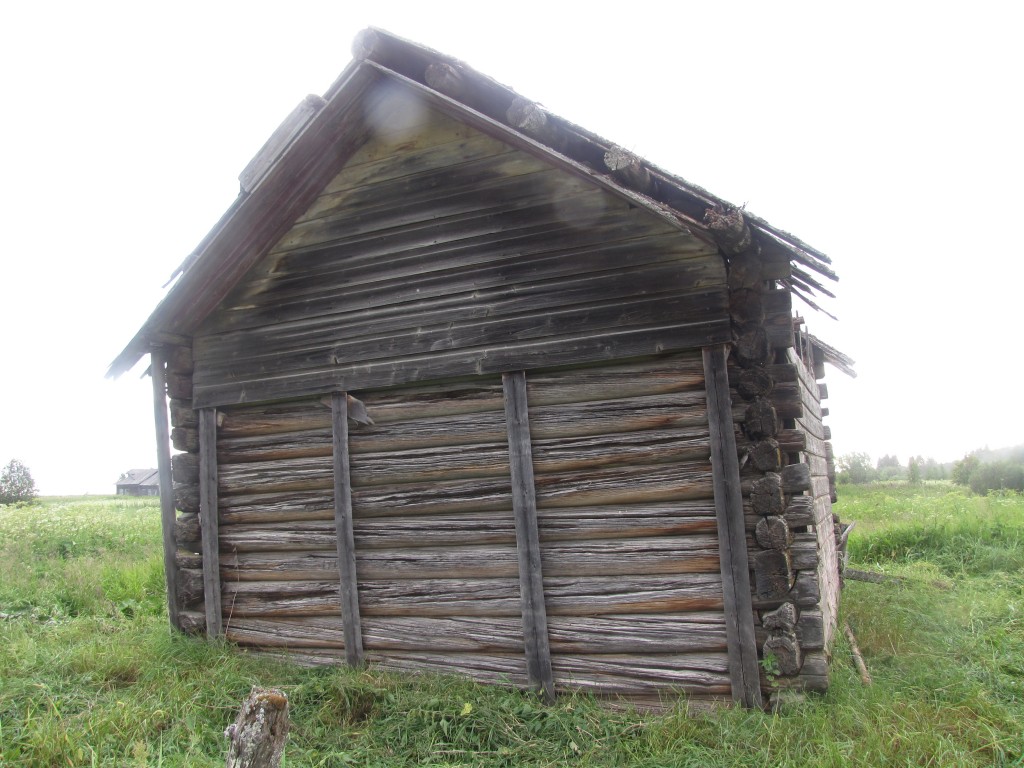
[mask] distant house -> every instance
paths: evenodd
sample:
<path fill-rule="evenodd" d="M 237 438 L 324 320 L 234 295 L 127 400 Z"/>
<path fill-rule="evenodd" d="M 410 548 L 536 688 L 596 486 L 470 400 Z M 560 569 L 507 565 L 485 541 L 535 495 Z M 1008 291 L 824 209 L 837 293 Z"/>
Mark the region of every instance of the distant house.
<path fill-rule="evenodd" d="M 120 476 L 116 483 L 116 495 L 145 496 L 159 496 L 159 478 L 157 469 L 131 469 Z"/>

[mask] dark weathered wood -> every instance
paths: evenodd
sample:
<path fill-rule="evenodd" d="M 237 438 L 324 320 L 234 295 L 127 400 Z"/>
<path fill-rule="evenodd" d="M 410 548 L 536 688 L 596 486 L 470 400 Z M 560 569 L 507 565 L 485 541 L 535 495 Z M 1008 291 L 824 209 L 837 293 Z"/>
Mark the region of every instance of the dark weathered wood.
<path fill-rule="evenodd" d="M 736 387 L 741 397 L 747 400 L 752 400 L 758 397 L 766 397 L 772 390 L 776 382 L 767 368 L 761 367 L 739 369 Z"/>
<path fill-rule="evenodd" d="M 772 633 L 765 642 L 763 648 L 763 654 L 766 659 L 773 657 L 778 673 L 784 676 L 791 676 L 796 675 L 800 672 L 803 661 L 801 647 L 794 632 Z"/>
<path fill-rule="evenodd" d="M 167 373 L 167 390 L 168 396 L 174 399 L 191 399 L 193 382 L 192 375 L 171 374 Z"/>
<path fill-rule="evenodd" d="M 794 573 L 792 569 L 790 557 L 788 552 L 773 550 L 766 550 L 754 554 L 752 558 L 757 597 L 762 600 L 785 599 L 794 583 Z"/>
<path fill-rule="evenodd" d="M 773 549 L 783 551 L 789 548 L 793 539 L 793 535 L 785 519 L 780 516 L 763 517 L 758 523 L 756 529 L 756 541 L 763 549 Z"/>
<path fill-rule="evenodd" d="M 163 554 L 169 620 L 172 627 L 180 629 L 175 559 L 176 547 L 174 533 L 176 515 L 172 476 L 168 415 L 165 380 L 165 362 L 163 349 L 155 345 L 151 351 L 151 362 L 150 371 L 152 382 L 160 499 Z"/>
<path fill-rule="evenodd" d="M 172 482 L 193 485 L 198 485 L 199 479 L 199 457 L 197 454 L 185 453 L 178 453 L 171 457 Z"/>
<path fill-rule="evenodd" d="M 178 515 L 175 524 L 175 540 L 178 547 L 184 547 L 190 549 L 197 546 L 201 539 L 201 530 L 198 513 Z"/>
<path fill-rule="evenodd" d="M 177 509 L 185 513 L 199 514 L 200 508 L 200 503 L 198 482 L 194 483 L 173 483 L 173 503 Z"/>
<path fill-rule="evenodd" d="M 179 451 L 196 453 L 199 449 L 198 429 L 188 428 L 176 427 L 171 430 L 171 441 L 174 448 Z"/>
<path fill-rule="evenodd" d="M 761 703 L 758 662 L 750 594 L 749 571 L 738 461 L 726 362 L 726 347 L 704 347 L 703 354 L 708 404 L 708 417 L 711 440 L 715 505 L 718 522 L 719 549 L 730 663 L 729 667 L 733 698 L 749 707 L 759 707 Z"/>
<path fill-rule="evenodd" d="M 743 421 L 743 430 L 751 439 L 756 440 L 772 437 L 777 433 L 779 426 L 779 421 L 777 412 L 771 401 L 763 397 L 758 397 L 745 409 Z"/>
<path fill-rule="evenodd" d="M 764 365 L 771 360 L 771 346 L 764 327 L 758 324 L 751 324 L 742 328 L 733 348 L 733 355 L 739 365 L 745 368 Z"/>
<path fill-rule="evenodd" d="M 613 146 L 604 153 L 604 165 L 618 182 L 636 191 L 646 194 L 652 194 L 654 182 L 643 160 L 631 152 L 621 147 Z"/>
<path fill-rule="evenodd" d="M 782 455 L 778 441 L 773 438 L 767 438 L 758 442 L 751 447 L 749 453 L 750 459 L 752 464 L 757 470 L 765 472 L 777 472 L 781 469 L 782 461 Z"/>
<path fill-rule="evenodd" d="M 194 369 L 194 363 L 191 344 L 186 345 L 170 346 L 165 347 L 165 354 L 166 368 L 169 374 L 190 375 Z"/>
<path fill-rule="evenodd" d="M 765 313 L 762 298 L 762 291 L 755 288 L 747 289 L 730 290 L 729 297 L 730 316 L 734 324 L 741 326 L 751 323 L 760 323 L 764 321 Z"/>
<path fill-rule="evenodd" d="M 176 574 L 177 596 L 181 606 L 194 606 L 203 602 L 204 594 L 204 582 L 202 568 L 178 567 Z M 178 564 L 178 558 L 175 563 Z"/>
<path fill-rule="evenodd" d="M 784 517 L 791 528 L 797 528 L 815 525 L 813 505 L 813 498 L 809 496 L 793 496 L 790 500 L 784 512 Z"/>
<path fill-rule="evenodd" d="M 811 488 L 811 470 L 809 465 L 805 463 L 799 463 L 786 466 L 781 469 L 781 480 L 783 489 L 787 493 L 797 493 L 802 492 Z"/>
<path fill-rule="evenodd" d="M 505 411 L 508 428 L 509 461 L 512 481 L 512 504 L 515 521 L 523 622 L 528 677 L 531 686 L 550 702 L 555 697 L 546 616 L 541 553 L 538 526 L 525 372 L 505 373 L 502 378 L 505 395 Z"/>
<path fill-rule="evenodd" d="M 759 514 L 765 516 L 782 514 L 785 507 L 785 500 L 783 492 L 781 477 L 778 473 L 768 472 L 761 478 L 752 482 L 751 497 L 751 503 L 754 511 Z"/>
<path fill-rule="evenodd" d="M 761 618 L 762 626 L 767 630 L 785 632 L 791 632 L 796 630 L 798 618 L 795 606 L 791 603 L 785 603 L 776 610 L 762 613 Z"/>
<path fill-rule="evenodd" d="M 225 735 L 230 741 L 225 768 L 281 768 L 289 727 L 289 710 L 287 695 L 279 689 L 261 688 L 254 686 L 244 702 L 234 723 L 227 728 Z"/>
<path fill-rule="evenodd" d="M 346 660 L 351 667 L 363 664 L 363 655 L 358 586 L 352 516 L 351 478 L 348 448 L 348 403 L 346 393 L 335 393 L 332 397 L 334 502 L 337 543 L 337 565 L 340 581 L 341 611 L 344 623 Z"/>
<path fill-rule="evenodd" d="M 202 409 L 199 413 L 200 464 L 199 471 L 201 541 L 203 560 L 203 575 L 207 633 L 210 638 L 218 637 L 223 634 L 219 553 L 218 473 L 216 444 L 217 432 L 217 413 L 215 409 Z"/>
<path fill-rule="evenodd" d="M 198 424 L 198 416 L 193 407 L 191 400 L 181 400 L 171 399 L 169 404 L 170 412 L 170 422 L 173 427 L 184 427 L 195 428 Z"/>
<path fill-rule="evenodd" d="M 425 82 L 431 87 L 452 98 L 462 100 L 466 97 L 469 87 L 459 70 L 445 62 L 434 62 L 427 67 L 424 73 Z"/>
<path fill-rule="evenodd" d="M 199 611 L 181 610 L 179 613 L 179 627 L 180 631 L 187 635 L 199 635 L 205 633 L 205 613 Z"/>
<path fill-rule="evenodd" d="M 727 256 L 737 255 L 751 247 L 753 243 L 752 234 L 746 222 L 742 209 L 737 208 L 723 204 L 709 208 L 705 211 L 704 220 L 710 229 L 717 244 Z"/>

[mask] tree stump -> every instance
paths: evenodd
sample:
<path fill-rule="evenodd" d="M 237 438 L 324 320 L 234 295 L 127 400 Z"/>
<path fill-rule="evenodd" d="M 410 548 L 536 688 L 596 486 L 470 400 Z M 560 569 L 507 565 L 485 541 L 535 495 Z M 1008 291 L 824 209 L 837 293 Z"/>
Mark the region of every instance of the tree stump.
<path fill-rule="evenodd" d="M 235 722 L 226 729 L 225 735 L 230 741 L 226 764 L 227 768 L 280 768 L 289 727 L 287 697 L 281 690 L 261 688 L 254 686 L 243 704 Z"/>

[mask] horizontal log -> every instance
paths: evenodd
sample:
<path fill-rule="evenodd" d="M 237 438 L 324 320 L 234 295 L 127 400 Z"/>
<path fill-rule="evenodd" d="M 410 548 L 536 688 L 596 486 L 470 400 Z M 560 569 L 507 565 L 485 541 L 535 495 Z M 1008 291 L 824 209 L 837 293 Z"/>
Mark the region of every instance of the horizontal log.
<path fill-rule="evenodd" d="M 541 549 L 543 572 L 552 576 L 626 576 L 664 574 L 713 573 L 717 571 L 717 541 L 711 536 L 659 537 L 659 538 L 546 543 Z M 356 551 L 356 566 L 360 579 L 409 579 L 518 578 L 518 558 L 514 545 L 500 546 L 422 547 L 403 549 L 379 549 Z M 317 551 L 287 552 L 226 553 L 221 556 L 222 581 L 320 580 L 337 569 L 337 555 L 329 550 Z"/>
<path fill-rule="evenodd" d="M 183 453 L 178 453 L 171 456 L 172 479 L 174 483 L 186 485 L 198 485 L 199 477 L 199 458 L 197 454 Z"/>
<path fill-rule="evenodd" d="M 177 573 L 177 595 L 180 604 L 184 606 L 191 605 L 202 602 L 203 598 L 203 575 L 202 570 L 188 569 L 179 569 Z"/>
<path fill-rule="evenodd" d="M 170 410 L 172 427 L 195 427 L 199 426 L 199 414 L 191 406 L 191 401 L 190 397 L 186 399 L 176 399 L 172 397 L 167 404 Z"/>
<path fill-rule="evenodd" d="M 201 538 L 200 524 L 198 514 L 180 514 L 175 521 L 174 538 L 179 547 L 186 544 L 198 544 Z"/>
<path fill-rule="evenodd" d="M 190 375 L 194 369 L 194 363 L 191 346 L 177 345 L 165 345 L 163 349 L 167 366 L 168 373 L 179 375 Z"/>
<path fill-rule="evenodd" d="M 730 691 L 727 654 L 723 652 L 714 654 L 653 654 L 649 655 L 617 654 L 580 656 L 552 653 L 552 669 L 555 677 L 556 689 L 589 691 L 598 690 L 623 694 L 670 690 L 684 692 L 698 690 L 708 693 L 726 693 Z"/>
<path fill-rule="evenodd" d="M 330 454 L 325 456 L 232 464 L 219 464 L 218 469 L 218 497 L 227 497 L 231 495 L 293 491 L 324 491 L 333 489 L 333 462 Z"/>
<path fill-rule="evenodd" d="M 793 496 L 790 500 L 784 512 L 784 516 L 791 528 L 800 528 L 816 524 L 814 513 L 812 496 Z"/>
<path fill-rule="evenodd" d="M 197 453 L 199 449 L 199 443 L 198 430 L 194 428 L 182 427 L 174 427 L 171 431 L 170 435 L 172 444 L 175 450 L 185 452 Z"/>
<path fill-rule="evenodd" d="M 175 501 L 175 508 L 184 513 L 198 513 L 200 509 L 199 491 L 198 482 L 192 483 L 176 483 L 173 484 L 173 490 Z"/>
<path fill-rule="evenodd" d="M 538 514 L 541 541 L 581 541 L 662 536 L 681 536 L 713 533 L 717 530 L 713 510 L 707 502 L 677 502 L 673 504 L 605 507 L 588 507 L 545 510 Z M 512 544 L 516 541 L 511 509 L 492 512 L 360 519 L 353 522 L 357 549 L 368 549 L 498 544 Z M 220 547 L 223 552 L 278 552 L 331 549 L 335 542 L 334 520 L 318 520 L 220 525 Z"/>
<path fill-rule="evenodd" d="M 167 373 L 166 378 L 167 394 L 171 399 L 187 400 L 192 398 L 193 388 L 193 378 L 191 374 L 184 375 Z"/>
<path fill-rule="evenodd" d="M 804 651 L 824 649 L 824 633 L 823 618 L 821 612 L 815 609 L 801 610 L 795 629 L 798 641 Z M 755 626 L 757 645 L 762 646 L 768 636 L 768 630 L 760 626 Z"/>
<path fill-rule="evenodd" d="M 780 473 L 783 490 L 788 494 L 798 493 L 811 489 L 811 467 L 805 463 L 793 464 L 783 467 Z M 823 466 L 821 474 L 825 474 Z"/>
<path fill-rule="evenodd" d="M 683 653 L 725 650 L 724 616 L 710 614 L 625 615 L 598 617 L 553 617 L 548 624 L 552 652 L 580 654 L 603 653 Z M 523 652 L 524 645 L 521 619 L 517 617 L 450 617 L 372 617 L 362 620 L 363 646 L 368 651 L 501 652 Z M 225 629 L 228 640 L 242 644 L 269 647 L 323 648 L 344 649 L 343 623 L 340 616 L 276 619 L 228 618 Z"/>
<path fill-rule="evenodd" d="M 722 610 L 722 591 L 720 575 L 693 574 L 684 579 L 674 576 L 639 576 L 626 580 L 619 577 L 545 577 L 545 600 L 548 616 L 592 616 L 627 613 L 666 613 Z M 442 617 L 465 616 L 522 616 L 518 579 L 426 579 L 422 580 L 368 580 L 360 583 L 360 616 L 429 616 Z M 341 610 L 337 581 L 317 584 L 312 582 L 224 582 L 225 614 L 242 617 L 279 617 L 336 614 Z M 305 591 L 297 596 L 269 597 L 259 591 L 274 593 L 283 588 L 278 584 L 291 584 Z"/>
<path fill-rule="evenodd" d="M 798 571 L 794 584 L 785 597 L 759 598 L 755 592 L 753 599 L 753 606 L 755 610 L 769 610 L 777 608 L 784 602 L 793 602 L 799 609 L 819 608 L 821 600 L 821 593 L 819 589 L 817 575 L 812 571 Z"/>
<path fill-rule="evenodd" d="M 330 428 L 324 428 L 272 434 L 225 438 L 218 435 L 218 463 L 225 464 L 283 460 L 330 456 L 332 451 L 332 434 Z"/>
<path fill-rule="evenodd" d="M 218 445 L 231 445 L 229 439 L 327 430 L 331 429 L 331 413 L 329 405 L 324 405 L 319 398 L 307 398 L 287 403 L 251 405 L 228 407 L 219 410 Z"/>
<path fill-rule="evenodd" d="M 329 491 L 290 491 L 273 493 L 247 494 L 218 498 L 220 524 L 224 525 L 254 523 L 260 524 L 272 522 L 290 522 L 334 519 L 333 488 Z"/>

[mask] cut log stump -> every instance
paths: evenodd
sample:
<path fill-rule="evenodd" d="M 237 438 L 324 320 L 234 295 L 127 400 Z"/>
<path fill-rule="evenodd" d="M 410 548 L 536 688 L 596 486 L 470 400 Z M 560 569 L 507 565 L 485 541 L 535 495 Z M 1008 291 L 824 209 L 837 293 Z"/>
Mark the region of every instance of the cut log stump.
<path fill-rule="evenodd" d="M 289 727 L 287 697 L 280 689 L 267 689 L 254 686 L 243 704 L 235 722 L 226 729 L 225 735 L 230 741 L 226 764 L 227 768 L 280 768 Z"/>

